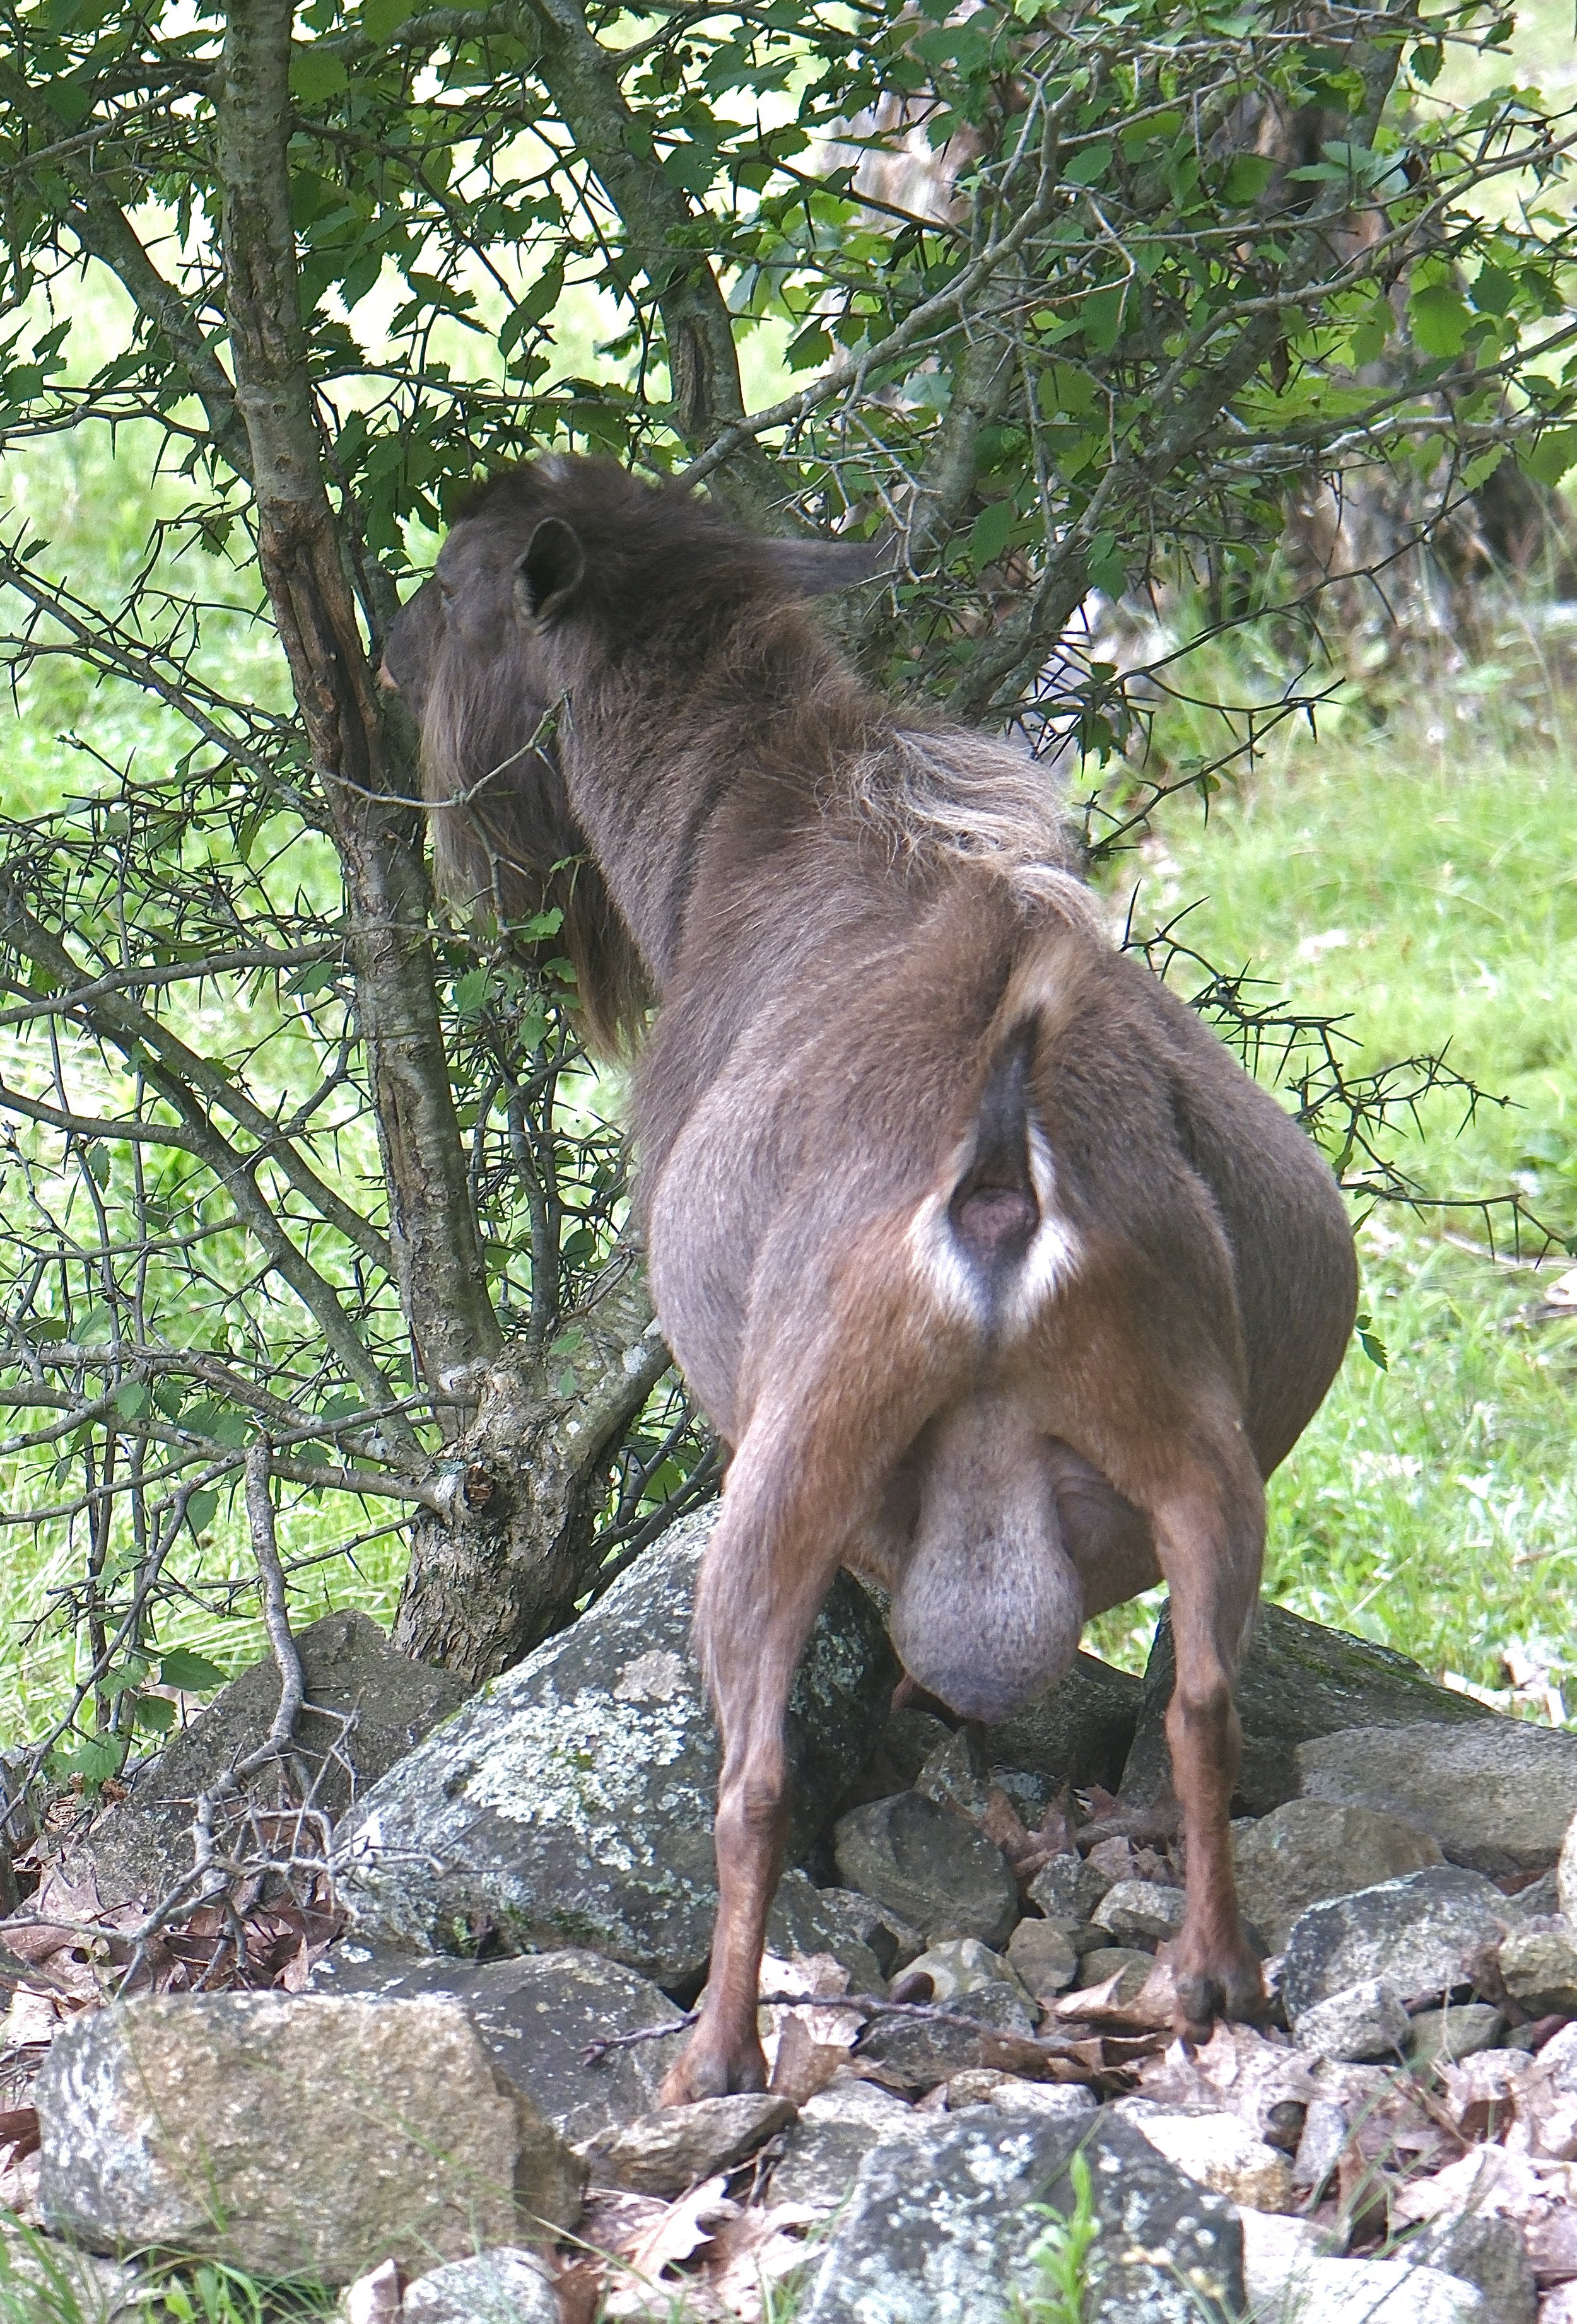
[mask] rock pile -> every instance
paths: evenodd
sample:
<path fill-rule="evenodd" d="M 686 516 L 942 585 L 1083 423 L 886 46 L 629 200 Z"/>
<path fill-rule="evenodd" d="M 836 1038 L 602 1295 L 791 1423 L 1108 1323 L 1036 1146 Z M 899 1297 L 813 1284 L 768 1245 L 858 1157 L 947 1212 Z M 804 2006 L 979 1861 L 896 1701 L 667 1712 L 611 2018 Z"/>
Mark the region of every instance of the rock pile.
<path fill-rule="evenodd" d="M 1577 2324 L 1577 1738 L 1517 1723 L 1437 1688 L 1403 1659 L 1269 1609 L 1240 1688 L 1248 1748 L 1234 1848 L 1246 1914 L 1267 1958 L 1272 2018 L 1187 2052 L 1171 2038 L 1170 1946 L 1182 1919 L 1182 1867 L 1156 1742 L 1171 1668 L 1165 1622 L 1144 1683 L 1083 1657 L 1066 1688 L 1003 1728 L 973 1738 L 890 1700 L 896 1674 L 876 1610 L 853 1582 L 840 1583 L 805 1657 L 789 1738 L 801 1804 L 762 1978 L 770 2090 L 665 2111 L 658 2095 L 701 1979 L 715 1893 L 709 1838 L 717 1749 L 687 1639 L 705 1519 L 677 1528 L 575 1627 L 445 1718 L 445 1686 L 355 1632 L 366 1736 L 407 1738 L 341 1800 L 340 1884 L 355 1925 L 286 1991 L 155 1994 L 60 2014 L 33 2089 L 40 2152 L 14 2135 L 0 2191 L 24 2223 L 0 2235 L 0 2291 L 64 2265 L 102 2318 L 136 2292 L 135 2252 L 152 2246 L 340 2286 L 350 2324 L 576 2324 L 593 2315 L 759 2319 L 770 2285 L 795 2277 L 807 2324 L 1000 2324 L 1071 2270 L 1083 2275 L 1088 2323 Z M 265 1674 L 249 1674 L 73 1849 L 116 1894 L 154 1893 L 172 1858 L 170 1803 L 201 1789 L 272 1713 Z"/>

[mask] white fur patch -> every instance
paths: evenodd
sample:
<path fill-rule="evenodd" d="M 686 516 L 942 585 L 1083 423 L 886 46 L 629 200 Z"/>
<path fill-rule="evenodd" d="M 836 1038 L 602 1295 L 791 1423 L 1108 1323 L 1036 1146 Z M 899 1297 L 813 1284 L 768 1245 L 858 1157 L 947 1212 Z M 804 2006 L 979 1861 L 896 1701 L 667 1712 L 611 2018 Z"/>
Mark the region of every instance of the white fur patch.
<path fill-rule="evenodd" d="M 1040 1218 L 1019 1268 L 1009 1287 L 1002 1321 L 1011 1333 L 1028 1331 L 1043 1309 L 1073 1277 L 1083 1256 L 1079 1237 L 1056 1205 L 1056 1170 L 1048 1143 L 1038 1127 L 1031 1123 L 1028 1139 L 1029 1168 Z"/>
<path fill-rule="evenodd" d="M 959 1249 L 947 1213 L 953 1190 L 967 1164 L 968 1149 L 964 1148 L 954 1158 L 941 1188 L 925 1198 L 917 1210 L 905 1237 L 921 1284 L 931 1292 L 942 1312 L 951 1318 L 984 1326 L 988 1317 L 984 1288 Z"/>

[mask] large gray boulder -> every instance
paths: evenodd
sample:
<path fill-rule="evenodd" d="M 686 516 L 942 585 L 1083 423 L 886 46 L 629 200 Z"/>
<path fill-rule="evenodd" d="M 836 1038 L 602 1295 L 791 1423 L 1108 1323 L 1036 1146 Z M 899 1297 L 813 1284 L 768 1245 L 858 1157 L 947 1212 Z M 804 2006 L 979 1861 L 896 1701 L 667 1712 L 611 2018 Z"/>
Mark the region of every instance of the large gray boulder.
<path fill-rule="evenodd" d="M 1179 2173 L 1131 2125 L 1105 2114 L 1069 2121 L 980 2109 L 956 2119 L 923 2145 L 908 2139 L 877 2147 L 861 2167 L 844 2210 L 835 2223 L 802 2312 L 803 2324 L 1003 2324 L 1041 2285 L 1031 2249 L 1047 2227 L 1047 2209 L 1067 2216 L 1074 2203 L 1070 2165 L 1082 2148 L 1089 2168 L 1099 2232 L 1097 2286 L 1086 2303 L 1087 2324 L 1197 2324 L 1201 2314 L 1242 2314 L 1241 2233 L 1233 2206 Z"/>
<path fill-rule="evenodd" d="M 689 1639 L 695 1580 L 715 1514 L 708 1509 L 672 1528 L 585 1617 L 485 1688 L 378 1784 L 349 1823 L 341 1861 L 342 1889 L 364 1938 L 429 1950 L 475 1955 L 483 1946 L 518 1953 L 586 1945 L 669 1987 L 687 1985 L 705 1969 L 717 1900 L 712 1829 L 720 1748 Z M 840 1574 L 807 1649 L 791 1698 L 787 1737 L 795 1803 L 789 1860 L 808 1850 L 885 1722 L 898 1669 L 874 1603 L 851 1577 Z M 774 1951 L 838 1950 L 837 1936 L 804 1874 L 788 1873 L 781 1885 L 768 1940 Z"/>
<path fill-rule="evenodd" d="M 1253 1825 L 1233 1829 L 1232 1844 L 1240 1901 L 1244 1914 L 1273 1953 L 1282 1950 L 1296 1917 L 1311 1904 L 1404 1876 L 1443 1860 L 1438 1841 L 1399 1817 L 1318 1799 L 1288 1800 Z"/>
<path fill-rule="evenodd" d="M 1499 1715 L 1482 1704 L 1438 1686 L 1410 1659 L 1388 1648 L 1303 1619 L 1278 1606 L 1264 1603 L 1236 1683 L 1235 1697 L 1243 1730 L 1243 1753 L 1237 1795 L 1240 1812 L 1259 1817 L 1303 1790 L 1296 1747 L 1312 1738 L 1360 1726 L 1389 1728 L 1494 1721 Z M 1123 1805 L 1137 1810 L 1157 1807 L 1170 1797 L 1171 1777 L 1163 1723 L 1176 1676 L 1169 1611 L 1163 1609 L 1144 1679 L 1135 1741 L 1121 1779 Z"/>
<path fill-rule="evenodd" d="M 1505 1934 L 1504 1899 L 1486 1877 L 1471 1870 L 1442 1865 L 1309 1907 L 1293 1925 L 1284 1956 L 1281 1990 L 1289 2017 L 1294 2023 L 1318 2003 L 1372 1980 L 1381 1980 L 1404 2005 L 1435 2000 L 1474 1982 Z"/>
<path fill-rule="evenodd" d="M 391 1956 L 352 1942 L 334 1947 L 313 1972 L 313 1990 L 374 2000 L 444 1999 L 465 2009 L 501 2074 L 573 2145 L 619 2127 L 659 2107 L 660 2084 L 683 2046 L 685 2020 L 659 1987 L 626 1968 L 586 1950 L 572 1949 L 479 1964 L 446 1957 Z M 592 2045 L 662 2024 L 674 2027 L 673 2035 L 613 2049 L 588 2061 Z"/>
<path fill-rule="evenodd" d="M 1493 1876 L 1542 1869 L 1554 1862 L 1577 1807 L 1577 1737 L 1511 1719 L 1495 1718 L 1466 1725 L 1430 1723 L 1400 1729 L 1367 1724 L 1304 1742 L 1296 1754 L 1304 1794 L 1343 1805 L 1386 1811 L 1434 1837 L 1447 1859 Z"/>
<path fill-rule="evenodd" d="M 393 1652 L 377 1624 L 358 1611 L 330 1613 L 297 1634 L 307 1704 L 297 1720 L 295 1740 L 312 1785 L 315 1805 L 336 1819 L 465 1701 L 470 1688 L 461 1678 Z M 67 1850 L 65 1870 L 71 1878 L 91 1874 L 106 1907 L 149 1903 L 166 1895 L 191 1865 L 194 1801 L 264 1741 L 281 1698 L 278 1668 L 271 1658 L 245 1669 L 137 1773 L 124 1799 L 107 1809 Z M 254 1775 L 243 1796 L 222 1809 L 216 1830 L 220 1840 L 239 1825 L 249 1804 L 266 1812 L 280 1806 L 277 1771 Z"/>
<path fill-rule="evenodd" d="M 466 2014 L 450 2002 L 414 2000 L 380 2005 L 305 1995 L 237 1994 L 150 1997 L 77 2016 L 58 2032 L 35 2087 L 41 2136 L 40 2210 L 50 2227 L 101 2253 L 155 2246 L 217 2259 L 262 2276 L 310 2274 L 329 2284 L 350 2282 L 392 2257 L 409 2270 L 473 2253 L 479 2244 L 529 2243 L 577 2220 L 585 2170 L 542 2116 L 503 2080 Z"/>

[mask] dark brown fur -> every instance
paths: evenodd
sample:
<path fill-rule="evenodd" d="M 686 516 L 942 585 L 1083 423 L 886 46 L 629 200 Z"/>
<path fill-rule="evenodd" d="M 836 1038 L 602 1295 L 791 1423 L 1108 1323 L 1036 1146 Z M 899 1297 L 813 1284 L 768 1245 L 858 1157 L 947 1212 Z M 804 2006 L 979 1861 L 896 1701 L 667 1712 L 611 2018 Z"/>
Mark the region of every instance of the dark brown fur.
<path fill-rule="evenodd" d="M 558 703 L 556 762 L 516 761 L 542 788 L 522 816 L 572 815 L 659 1002 L 638 1079 L 635 1132 L 654 1293 L 669 1344 L 733 1456 L 697 1603 L 697 1634 L 724 1741 L 716 1829 L 721 1904 L 704 2017 L 669 2086 L 676 2098 L 759 2084 L 754 1982 L 784 1827 L 782 1711 L 805 1637 L 840 1563 L 882 1582 L 908 1670 L 962 1714 L 996 1719 L 1061 1674 L 1085 1619 L 1165 1577 L 1171 1589 L 1179 1675 L 1167 1728 L 1188 1849 L 1188 1912 L 1176 1958 L 1182 2024 L 1194 2032 L 1260 2006 L 1259 1969 L 1239 1923 L 1227 1829 L 1239 1748 L 1231 1682 L 1259 1593 L 1264 1479 L 1307 1424 L 1342 1357 L 1356 1296 L 1351 1235 L 1334 1184 L 1307 1140 L 1181 1003 L 1104 939 L 1041 770 L 1006 743 L 903 717 L 850 672 L 804 601 L 818 583 L 816 552 L 744 538 L 678 493 L 652 493 L 606 463 L 545 461 L 490 486 L 443 549 L 438 620 L 431 598 L 392 642 L 396 669 L 473 790 Z"/>

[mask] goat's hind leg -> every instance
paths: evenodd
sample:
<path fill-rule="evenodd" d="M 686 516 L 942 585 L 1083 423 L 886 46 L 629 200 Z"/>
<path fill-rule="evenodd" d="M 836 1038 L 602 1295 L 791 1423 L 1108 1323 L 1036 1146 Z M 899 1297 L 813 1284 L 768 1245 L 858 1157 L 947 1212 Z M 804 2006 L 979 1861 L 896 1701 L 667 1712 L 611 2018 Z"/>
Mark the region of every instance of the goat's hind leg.
<path fill-rule="evenodd" d="M 719 1904 L 700 2022 L 662 2087 L 663 2104 L 763 2089 L 767 2073 L 757 2026 L 758 1980 L 767 1919 L 779 1879 L 788 1812 L 783 1718 L 798 1659 L 838 1567 L 838 1531 L 831 1526 L 820 1536 L 796 1507 L 774 1518 L 769 1505 L 774 1497 L 740 1467 L 749 1457 L 749 1437 L 737 1457 L 698 1587 L 695 1634 L 724 1745 L 715 1829 Z"/>
<path fill-rule="evenodd" d="M 1165 1723 L 1186 1846 L 1186 1914 L 1174 1953 L 1179 2032 L 1191 2040 L 1207 2040 L 1217 2017 L 1253 2022 L 1264 2014 L 1261 1968 L 1241 1926 L 1231 1846 L 1231 1804 L 1240 1761 L 1241 1734 L 1231 1692 L 1237 1667 L 1258 1598 L 1264 1532 L 1263 1485 L 1246 1453 L 1196 1472 L 1185 1489 L 1167 1496 L 1152 1511 L 1160 1563 L 1169 1588 L 1176 1659 L 1176 1684 Z"/>

